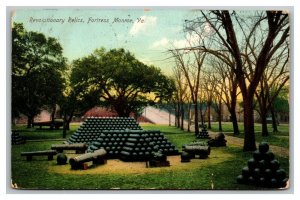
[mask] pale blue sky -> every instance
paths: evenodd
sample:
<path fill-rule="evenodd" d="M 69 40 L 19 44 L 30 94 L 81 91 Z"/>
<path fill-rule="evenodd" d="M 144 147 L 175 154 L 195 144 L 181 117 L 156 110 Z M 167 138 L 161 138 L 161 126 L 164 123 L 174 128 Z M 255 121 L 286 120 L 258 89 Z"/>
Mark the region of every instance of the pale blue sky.
<path fill-rule="evenodd" d="M 138 59 L 147 64 L 153 64 L 166 72 L 170 72 L 173 64 L 172 59 L 166 60 L 169 56 L 166 52 L 170 42 L 178 46 L 184 45 L 184 39 L 185 35 L 182 30 L 182 26 L 185 19 L 192 17 L 193 11 L 182 9 L 172 9 L 168 10 L 164 9 L 140 9 L 63 9 L 53 10 L 37 9 L 17 10 L 12 13 L 14 22 L 22 22 L 27 30 L 37 31 L 49 36 L 57 38 L 61 44 L 64 50 L 64 55 L 69 61 L 91 54 L 96 48 L 105 47 L 106 49 L 119 48 L 124 48 L 135 54 Z M 65 19 L 64 23 L 52 22 L 30 22 L 31 18 L 35 20 L 48 18 L 55 19 Z M 89 17 L 96 18 L 109 19 L 110 23 L 87 23 Z M 134 23 L 112 23 L 115 18 L 123 18 L 132 19 Z M 68 22 L 69 17 L 74 18 L 82 18 L 84 22 L 72 23 Z M 144 23 L 136 23 L 138 17 L 144 19 Z"/>

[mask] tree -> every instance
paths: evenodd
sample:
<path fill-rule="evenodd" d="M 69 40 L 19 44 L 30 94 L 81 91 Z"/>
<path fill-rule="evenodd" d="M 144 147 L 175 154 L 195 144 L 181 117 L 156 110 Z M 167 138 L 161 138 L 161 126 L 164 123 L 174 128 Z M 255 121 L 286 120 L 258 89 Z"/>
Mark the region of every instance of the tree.
<path fill-rule="evenodd" d="M 185 79 L 183 73 L 180 68 L 179 66 L 173 68 L 173 72 L 174 76 L 175 84 L 176 89 L 174 93 L 175 97 L 175 101 L 176 107 L 175 106 L 176 116 L 177 122 L 176 123 L 178 128 L 180 127 L 183 131 L 184 127 L 184 106 L 186 102 L 187 98 L 187 84 L 185 81 Z"/>
<path fill-rule="evenodd" d="M 62 71 L 64 70 L 66 61 L 62 54 L 62 48 L 58 41 L 54 38 L 49 37 L 47 38 L 44 34 L 25 30 L 22 24 L 14 23 L 12 29 L 12 109 L 13 117 L 17 117 L 21 113 L 27 116 L 28 120 L 27 127 L 30 128 L 34 118 L 41 110 L 44 105 L 53 105 L 58 99 L 62 91 L 64 79 L 62 77 Z"/>
<path fill-rule="evenodd" d="M 171 98 L 172 94 L 175 89 L 174 82 L 169 78 L 162 74 L 159 68 L 152 66 L 148 66 L 139 61 L 129 52 L 122 49 L 114 49 L 107 51 L 102 48 L 94 51 L 91 55 L 74 61 L 71 77 L 71 83 L 76 87 L 82 87 L 81 94 L 83 96 L 92 92 L 99 93 L 100 101 L 113 109 L 122 117 L 128 117 L 130 113 L 138 111 L 149 103 L 155 101 L 157 102 L 166 99 Z"/>
<path fill-rule="evenodd" d="M 213 72 L 214 80 L 217 81 L 216 87 L 215 94 L 220 96 L 220 97 L 226 106 L 230 114 L 230 116 L 232 123 L 234 134 L 234 135 L 238 135 L 240 133 L 239 131 L 236 113 L 237 97 L 239 95 L 238 88 L 238 84 L 237 79 L 233 70 L 233 67 L 230 65 L 234 65 L 234 63 L 231 59 L 231 57 L 229 53 L 224 63 L 223 59 L 225 58 L 214 57 L 216 56 L 210 56 L 210 65 L 214 67 L 212 67 Z M 225 52 L 222 53 L 225 54 Z"/>
<path fill-rule="evenodd" d="M 262 128 L 262 136 L 269 136 L 267 125 L 267 116 L 270 110 L 273 115 L 272 111 L 272 105 L 275 100 L 284 86 L 285 86 L 289 79 L 289 43 L 285 43 L 281 48 L 276 57 L 273 58 L 270 62 L 262 76 L 258 88 L 255 92 L 256 97 L 258 104 L 258 112 L 260 116 L 261 120 Z M 276 123 L 273 123 L 273 126 L 276 133 Z"/>
<path fill-rule="evenodd" d="M 177 66 L 183 73 L 187 83 L 191 97 L 194 108 L 194 113 L 195 131 L 195 135 L 199 135 L 199 128 L 198 121 L 199 123 L 198 114 L 198 94 L 200 90 L 200 76 L 205 57 L 205 53 L 196 50 L 190 51 L 181 50 L 177 49 L 172 49 L 174 50 L 170 50 L 170 52 L 173 56 L 177 65 Z"/>
<path fill-rule="evenodd" d="M 233 70 L 236 76 L 242 94 L 244 105 L 244 126 L 245 134 L 243 151 L 252 151 L 256 149 L 254 129 L 253 102 L 256 89 L 263 74 L 271 59 L 282 44 L 285 43 L 289 36 L 289 21 L 288 14 L 281 11 L 259 11 L 250 13 L 222 10 L 214 10 L 212 11 L 201 11 L 201 16 L 193 20 L 186 20 L 186 26 L 189 31 L 198 33 L 209 32 L 209 37 L 206 38 L 214 45 L 206 46 L 203 45 L 195 48 L 200 49 L 205 49 L 214 55 L 224 56 L 219 50 L 225 48 L 231 55 L 234 59 L 235 63 Z M 253 75 L 251 78 L 250 82 L 246 81 L 246 75 L 248 72 L 244 70 L 251 70 Z M 250 43 L 254 43 L 256 48 L 252 49 Z M 255 60 L 252 58 L 256 56 Z"/>

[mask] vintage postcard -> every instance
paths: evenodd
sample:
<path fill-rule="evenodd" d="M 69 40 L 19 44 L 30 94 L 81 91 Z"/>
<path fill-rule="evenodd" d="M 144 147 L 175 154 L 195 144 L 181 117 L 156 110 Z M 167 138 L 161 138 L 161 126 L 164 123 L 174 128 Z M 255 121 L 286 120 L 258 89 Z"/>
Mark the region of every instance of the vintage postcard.
<path fill-rule="evenodd" d="M 14 190 L 210 190 L 256 190 L 280 191 L 290 189 L 290 131 L 289 126 L 290 66 L 291 42 L 290 35 L 290 10 L 231 10 L 151 7 L 139 8 L 23 8 L 11 9 L 11 185 Z"/>

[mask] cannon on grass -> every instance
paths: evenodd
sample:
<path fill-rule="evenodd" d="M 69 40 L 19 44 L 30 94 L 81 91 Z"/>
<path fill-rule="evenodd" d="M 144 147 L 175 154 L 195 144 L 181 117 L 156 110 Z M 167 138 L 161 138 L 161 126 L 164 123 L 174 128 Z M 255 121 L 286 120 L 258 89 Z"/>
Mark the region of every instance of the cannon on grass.
<path fill-rule="evenodd" d="M 210 153 L 210 148 L 209 146 L 195 145 L 186 145 L 183 149 L 183 151 L 188 153 L 190 157 L 191 158 L 195 158 L 196 155 L 198 155 L 200 159 L 204 159 L 207 158 Z"/>
<path fill-rule="evenodd" d="M 89 166 L 85 163 L 92 161 L 93 163 L 93 165 L 98 165 L 105 164 L 106 162 L 106 157 L 107 151 L 106 153 L 105 149 L 100 149 L 91 153 L 87 153 L 73 158 L 70 158 L 69 162 L 71 166 L 71 169 L 87 169 L 88 167 Z"/>
<path fill-rule="evenodd" d="M 225 139 L 225 135 L 222 133 L 218 133 L 215 137 L 215 138 L 208 141 L 207 144 L 212 147 L 217 147 L 226 146 L 226 142 L 227 142 Z"/>

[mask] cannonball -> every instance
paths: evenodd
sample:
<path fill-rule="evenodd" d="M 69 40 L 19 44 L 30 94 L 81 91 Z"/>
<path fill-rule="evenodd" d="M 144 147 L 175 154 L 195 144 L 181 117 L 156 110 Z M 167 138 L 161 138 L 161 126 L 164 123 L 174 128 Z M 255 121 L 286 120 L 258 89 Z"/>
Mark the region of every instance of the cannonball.
<path fill-rule="evenodd" d="M 243 177 L 248 178 L 250 175 L 250 171 L 248 167 L 244 167 L 242 170 L 242 173 Z"/>
<path fill-rule="evenodd" d="M 181 157 L 181 162 L 190 162 L 190 154 L 186 152 L 182 152 Z"/>
<path fill-rule="evenodd" d="M 274 171 L 278 169 L 279 169 L 280 164 L 278 160 L 275 159 L 270 162 L 271 166 L 271 167 Z"/>
<path fill-rule="evenodd" d="M 65 165 L 67 162 L 67 156 L 65 154 L 61 153 L 60 152 L 57 156 L 57 164 L 60 165 Z"/>
<path fill-rule="evenodd" d="M 260 169 L 263 170 L 266 168 L 266 161 L 264 160 L 260 160 L 258 164 Z"/>
<path fill-rule="evenodd" d="M 260 161 L 262 158 L 262 154 L 257 150 L 253 152 L 253 157 L 256 161 Z"/>
<path fill-rule="evenodd" d="M 258 180 L 258 184 L 262 186 L 264 186 L 266 184 L 266 180 L 265 177 L 260 177 Z"/>
<path fill-rule="evenodd" d="M 255 182 L 255 180 L 253 176 L 249 176 L 248 179 L 248 183 L 250 184 L 254 184 Z"/>
<path fill-rule="evenodd" d="M 276 171 L 276 176 L 277 180 L 282 180 L 286 178 L 286 173 L 284 169 L 280 169 Z"/>
<path fill-rule="evenodd" d="M 252 158 L 248 160 L 248 166 L 250 170 L 252 170 L 257 166 L 257 162 Z"/>
<path fill-rule="evenodd" d="M 277 187 L 278 183 L 277 179 L 276 178 L 272 178 L 270 181 L 272 187 Z"/>
<path fill-rule="evenodd" d="M 268 152 L 269 148 L 269 146 L 267 142 L 261 142 L 259 145 L 259 151 L 260 153 L 264 153 Z"/>
<path fill-rule="evenodd" d="M 266 170 L 265 168 L 265 175 L 267 178 L 271 178 L 273 175 L 273 173 L 271 169 L 267 168 Z"/>
<path fill-rule="evenodd" d="M 260 176 L 261 172 L 262 171 L 258 168 L 255 168 L 253 172 L 253 176 L 258 177 Z"/>
<path fill-rule="evenodd" d="M 272 161 L 275 157 L 273 153 L 269 151 L 270 152 L 268 152 L 264 155 L 267 155 L 265 157 L 266 161 L 270 161 L 268 162 Z"/>
<path fill-rule="evenodd" d="M 246 180 L 244 176 L 243 175 L 239 175 L 239 177 L 238 175 L 236 179 L 238 183 L 242 184 L 246 182 Z"/>

